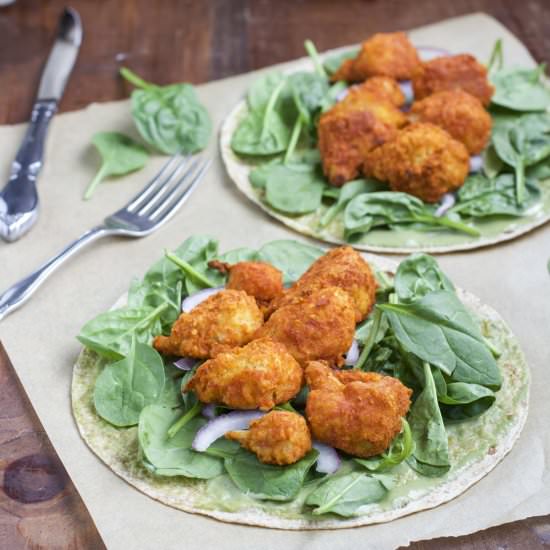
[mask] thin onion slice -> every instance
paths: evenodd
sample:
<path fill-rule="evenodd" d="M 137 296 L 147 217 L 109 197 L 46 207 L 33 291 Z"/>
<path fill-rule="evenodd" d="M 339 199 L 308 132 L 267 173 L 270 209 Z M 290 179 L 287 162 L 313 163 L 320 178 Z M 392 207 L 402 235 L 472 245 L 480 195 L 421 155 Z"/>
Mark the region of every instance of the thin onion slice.
<path fill-rule="evenodd" d="M 483 160 L 481 156 L 479 155 L 475 155 L 470 157 L 470 166 L 469 170 L 471 174 L 472 173 L 478 172 L 482 169 L 483 165 Z"/>
<path fill-rule="evenodd" d="M 345 365 L 351 366 L 355 364 L 359 357 L 359 347 L 358 342 L 355 338 L 345 356 Z"/>
<path fill-rule="evenodd" d="M 190 357 L 183 357 L 173 362 L 173 365 L 177 368 L 183 371 L 187 372 L 189 371 L 197 364 L 198 360 Z"/>
<path fill-rule="evenodd" d="M 452 193 L 446 193 L 443 197 L 440 205 L 435 212 L 435 217 L 442 217 L 449 209 L 453 207 L 456 202 L 456 196 Z"/>
<path fill-rule="evenodd" d="M 215 418 L 216 416 L 215 412 L 216 406 L 214 403 L 212 403 L 205 405 L 202 409 L 201 414 L 205 417 L 211 420 Z"/>
<path fill-rule="evenodd" d="M 252 410 L 248 411 L 234 411 L 217 417 L 211 420 L 197 431 L 191 447 L 196 451 L 203 452 L 215 441 L 229 431 L 247 429 L 251 421 L 264 416 L 265 413 L 258 410 Z"/>
<path fill-rule="evenodd" d="M 225 287 L 218 287 L 214 288 L 209 288 L 201 290 L 187 297 L 182 301 L 181 308 L 182 312 L 189 313 L 191 310 L 209 297 L 221 291 Z"/>
<path fill-rule="evenodd" d="M 316 463 L 316 470 L 321 473 L 333 474 L 339 469 L 341 462 L 340 457 L 334 448 L 314 440 L 312 446 L 320 453 Z"/>
<path fill-rule="evenodd" d="M 412 86 L 412 82 L 409 80 L 402 80 L 404 81 L 399 81 L 398 84 L 405 98 L 405 104 L 407 105 L 413 102 L 414 96 L 413 88 Z"/>
<path fill-rule="evenodd" d="M 446 57 L 452 54 L 447 50 L 440 48 L 428 46 L 420 46 L 416 48 L 420 58 L 423 61 L 429 61 L 436 58 L 441 57 Z"/>

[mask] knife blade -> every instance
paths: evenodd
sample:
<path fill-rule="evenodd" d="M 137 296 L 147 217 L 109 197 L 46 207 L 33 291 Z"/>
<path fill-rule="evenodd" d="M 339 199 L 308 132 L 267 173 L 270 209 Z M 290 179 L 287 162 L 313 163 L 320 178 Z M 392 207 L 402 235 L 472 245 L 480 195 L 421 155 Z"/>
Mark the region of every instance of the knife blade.
<path fill-rule="evenodd" d="M 12 165 L 8 182 L 0 194 L 0 236 L 7 242 L 15 241 L 28 231 L 37 219 L 39 203 L 36 187 L 36 180 L 43 164 L 44 145 L 49 124 L 57 110 L 58 103 L 61 98 L 67 81 L 77 57 L 83 34 L 80 16 L 74 9 L 66 8 L 60 18 L 57 36 L 43 71 L 36 100 L 33 107 L 30 123 L 20 148 Z"/>

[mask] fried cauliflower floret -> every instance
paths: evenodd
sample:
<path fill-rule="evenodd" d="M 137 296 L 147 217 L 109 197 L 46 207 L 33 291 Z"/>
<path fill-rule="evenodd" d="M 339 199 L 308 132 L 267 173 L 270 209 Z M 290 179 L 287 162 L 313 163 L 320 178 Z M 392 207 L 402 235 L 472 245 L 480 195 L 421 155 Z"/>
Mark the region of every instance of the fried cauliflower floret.
<path fill-rule="evenodd" d="M 423 63 L 418 66 L 412 76 L 412 82 L 415 100 L 422 99 L 430 95 L 443 90 L 461 89 L 479 99 L 484 106 L 488 106 L 495 89 L 489 82 L 487 76 L 487 69 L 472 56 L 467 54 L 460 55 L 440 57 Z"/>
<path fill-rule="evenodd" d="M 455 139 L 464 144 L 470 154 L 478 154 L 484 149 L 491 135 L 492 122 L 491 117 L 477 98 L 461 89 L 437 92 L 419 101 L 414 102 L 408 117 L 413 122 L 427 122 L 432 123 L 444 129 Z"/>
<path fill-rule="evenodd" d="M 245 448 L 254 453 L 262 463 L 284 465 L 293 464 L 305 456 L 311 450 L 312 444 L 311 436 L 305 420 L 302 416 L 296 413 L 284 411 L 272 411 L 261 418 L 251 422 L 248 431 L 232 431 L 225 434 L 226 438 L 237 441 Z"/>
<path fill-rule="evenodd" d="M 395 139 L 376 149 L 367 155 L 364 166 L 364 174 L 389 183 L 392 190 L 406 192 L 428 202 L 437 202 L 444 194 L 462 186 L 469 172 L 469 155 L 465 146 L 453 138 L 444 130 L 430 123 L 415 123 L 402 130 Z"/>
<path fill-rule="evenodd" d="M 348 293 L 340 288 L 333 286 L 328 286 L 313 291 L 300 302 L 283 306 L 276 310 L 256 334 L 257 338 L 268 337 L 284 345 L 291 355 L 302 364 L 313 359 L 323 359 L 332 364 L 343 364 L 343 355 L 349 348 L 353 340 L 355 328 L 355 310 L 354 305 Z"/>
<path fill-rule="evenodd" d="M 362 83 L 349 88 L 348 95 L 357 93 L 359 91 L 368 92 L 373 95 L 389 101 L 396 107 L 400 107 L 404 104 L 406 99 L 398 83 L 394 78 L 383 76 L 374 76 Z"/>
<path fill-rule="evenodd" d="M 417 52 L 405 33 L 401 32 L 394 33 L 379 33 L 375 34 L 363 43 L 357 57 L 350 60 L 346 60 L 332 77 L 332 81 L 345 80 L 349 82 L 357 82 L 362 81 L 372 76 L 388 76 L 399 80 L 411 78 L 413 72 L 420 63 Z"/>
<path fill-rule="evenodd" d="M 396 136 L 397 128 L 402 127 L 407 121 L 406 117 L 394 104 L 391 100 L 384 96 L 384 92 L 376 94 L 367 88 L 360 86 L 348 93 L 346 97 L 329 110 L 321 115 L 318 126 L 318 145 L 322 159 L 323 171 L 332 185 L 341 186 L 359 175 L 362 162 L 369 151 Z"/>
<path fill-rule="evenodd" d="M 379 454 L 388 448 L 394 438 L 401 430 L 401 418 L 405 416 L 410 406 L 410 396 L 412 392 L 397 379 L 375 373 L 335 373 L 325 364 L 315 361 L 309 363 L 305 370 L 306 382 L 310 388 L 306 406 L 306 415 L 313 437 L 322 442 L 356 456 L 367 457 Z"/>
<path fill-rule="evenodd" d="M 251 342 L 243 347 L 222 353 L 202 364 L 188 384 L 186 389 L 195 391 L 199 400 L 205 403 L 221 403 L 235 409 L 256 409 L 267 410 L 294 397 L 301 389 L 303 377 L 302 368 L 283 345 L 268 338 L 262 338 Z"/>
<path fill-rule="evenodd" d="M 331 250 L 316 260 L 302 276 L 285 292 L 271 304 L 270 312 L 290 304 L 298 304 L 317 290 L 330 286 L 336 286 L 347 292 L 353 300 L 355 312 L 355 321 L 360 322 L 368 315 L 375 303 L 376 281 L 369 265 L 359 253 L 350 246 L 343 246 Z"/>
<path fill-rule="evenodd" d="M 212 356 L 217 350 L 239 346 L 243 345 L 251 341 L 254 334 L 263 324 L 263 316 L 254 299 L 243 291 L 233 290 L 223 290 L 211 296 L 187 313 L 182 313 L 173 326 L 169 337 L 157 336 L 154 340 L 153 345 L 157 351 L 167 355 L 196 357 L 205 359 Z"/>

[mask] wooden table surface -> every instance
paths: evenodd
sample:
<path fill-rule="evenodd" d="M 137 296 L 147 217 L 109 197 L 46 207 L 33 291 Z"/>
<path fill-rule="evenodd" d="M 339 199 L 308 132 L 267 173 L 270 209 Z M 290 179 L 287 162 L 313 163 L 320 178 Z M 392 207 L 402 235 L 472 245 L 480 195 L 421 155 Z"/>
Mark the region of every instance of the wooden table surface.
<path fill-rule="evenodd" d="M 247 71 L 303 55 L 303 39 L 312 38 L 320 50 L 360 41 L 373 32 L 412 28 L 450 17 L 481 10 L 496 17 L 523 41 L 538 61 L 550 61 L 550 0 L 415 0 L 348 0 L 344 2 L 329 0 L 154 0 L 72 0 L 69 4 L 80 12 L 84 27 L 84 43 L 61 104 L 61 111 L 80 109 L 92 102 L 125 98 L 129 91 L 117 75 L 120 65 L 127 65 L 146 79 L 160 84 L 184 80 L 199 83 Z M 0 548 L 16 550 L 20 548 L 101 549 L 104 545 L 83 503 L 54 452 L 0 343 L 0 472 L 3 490 L 0 494 Z M 14 4 L 0 9 L 0 124 L 23 122 L 27 119 L 44 61 L 52 42 L 58 17 L 67 0 L 17 0 Z M 415 543 L 410 547 L 417 550 L 454 549 L 541 549 L 550 545 L 550 516 L 520 521 L 459 538 L 447 538 Z"/>

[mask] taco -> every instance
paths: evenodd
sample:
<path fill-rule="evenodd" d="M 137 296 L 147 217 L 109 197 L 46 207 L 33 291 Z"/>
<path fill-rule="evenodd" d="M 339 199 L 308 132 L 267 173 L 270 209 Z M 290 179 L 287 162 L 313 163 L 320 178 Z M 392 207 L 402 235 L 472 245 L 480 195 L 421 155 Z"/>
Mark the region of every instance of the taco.
<path fill-rule="evenodd" d="M 193 236 L 158 262 L 109 310 L 84 325 L 78 339 L 85 345 L 74 367 L 72 386 L 73 413 L 81 435 L 92 450 L 113 472 L 145 494 L 172 507 L 229 522 L 285 529 L 343 528 L 383 522 L 446 503 L 490 472 L 514 445 L 526 420 L 529 392 L 529 370 L 517 341 L 498 313 L 471 294 L 456 288 L 430 255 L 417 254 L 397 263 L 370 255 L 362 256 L 348 247 L 330 252 L 294 241 L 274 241 L 257 250 L 242 248 L 219 255 L 216 240 Z M 267 319 L 250 344 L 192 352 L 204 357 L 198 361 L 161 355 L 151 346 L 173 354 L 176 333 L 182 346 L 191 340 L 183 325 L 198 317 L 192 311 L 229 311 L 220 306 L 220 296 L 238 297 L 240 317 L 249 319 L 242 308 L 254 310 L 259 291 L 234 290 L 251 282 L 242 272 L 257 264 L 280 272 L 286 291 L 268 304 L 257 301 Z M 277 366 L 283 377 L 271 376 L 268 386 L 250 385 L 251 391 L 223 391 L 223 379 L 249 346 L 261 347 L 266 342 L 286 359 Z M 276 429 L 254 446 L 251 439 L 276 417 L 294 422 L 283 446 Z M 275 330 L 273 318 L 291 310 L 302 317 L 290 326 L 301 344 L 294 350 L 295 335 Z M 346 304 L 339 317 L 321 314 L 330 293 Z M 373 413 L 360 398 L 349 408 L 347 384 L 353 382 L 354 392 L 381 406 Z M 316 375 L 336 386 L 335 393 L 321 393 L 312 376 Z M 316 302 L 315 321 L 310 312 L 314 293 L 325 293 L 321 306 Z M 232 387 L 242 389 L 255 374 L 249 370 Z M 334 415 L 325 406 L 334 401 L 349 415 Z M 348 269 L 353 263 L 367 275 L 363 279 Z M 342 319 L 351 319 L 351 347 L 346 339 L 350 329 Z M 399 385 L 400 406 L 390 393 Z M 234 265 L 243 267 L 239 277 L 230 275 Z M 226 316 L 215 335 L 233 321 Z M 384 388 L 372 390 L 371 381 L 382 381 Z M 304 326 L 314 324 L 318 339 Z M 308 383 L 301 388 L 301 367 Z M 371 269 L 376 277 L 376 299 L 374 281 L 368 277 Z M 207 324 L 213 327 L 221 313 Z M 179 316 L 182 298 L 185 313 Z"/>

